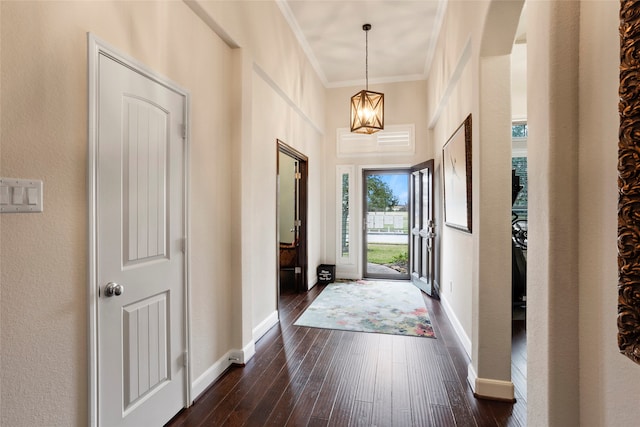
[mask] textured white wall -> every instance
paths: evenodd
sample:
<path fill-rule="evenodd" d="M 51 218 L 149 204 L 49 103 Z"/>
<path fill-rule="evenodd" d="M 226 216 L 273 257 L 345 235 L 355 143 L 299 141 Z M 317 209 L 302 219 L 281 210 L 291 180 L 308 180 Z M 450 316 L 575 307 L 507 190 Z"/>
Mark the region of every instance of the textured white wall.
<path fill-rule="evenodd" d="M 487 12 L 488 2 L 449 2 L 439 41 L 427 85 L 428 120 L 430 124 L 436 162 L 436 169 L 441 175 L 442 150 L 443 146 L 470 113 L 473 117 L 472 143 L 473 147 L 473 189 L 475 204 L 473 211 L 473 223 L 478 224 L 478 180 L 480 168 L 479 158 L 476 154 L 479 141 L 479 53 L 482 37 L 482 25 Z M 477 287 L 477 252 L 475 248 L 478 233 L 470 234 L 447 226 L 441 221 L 439 225 L 441 229 L 441 267 L 440 282 L 442 299 L 459 328 L 458 332 L 464 336 L 463 343 L 470 354 L 472 350 L 471 341 L 473 335 L 474 291 Z M 440 204 L 439 217 L 443 219 L 443 205 Z M 444 196 L 440 188 L 440 200 Z"/>
<path fill-rule="evenodd" d="M 474 226 L 474 233 L 477 237 L 477 278 L 473 306 L 473 338 L 474 345 L 472 361 L 475 373 L 479 377 L 511 383 L 511 334 L 508 326 L 512 319 L 511 282 L 511 235 L 509 226 L 511 218 L 511 148 L 510 59 L 508 54 L 480 58 L 480 84 L 479 143 L 474 145 L 474 153 L 479 169 L 477 175 L 478 181 L 474 188 L 478 193 L 474 202 L 477 206 L 477 220 Z M 504 398 L 514 398 L 509 384 L 503 384 L 506 388 Z M 482 395 L 488 392 L 476 384 L 475 392 Z"/>
<path fill-rule="evenodd" d="M 196 0 L 187 2 L 208 21 L 214 21 L 236 45 L 248 51 L 252 59 L 307 119 L 321 129 L 324 123 L 325 111 L 324 104 L 325 90 L 282 14 L 274 1 L 207 1 Z"/>
<path fill-rule="evenodd" d="M 440 277 L 441 297 L 452 310 L 469 342 L 472 336 L 472 325 L 473 267 L 474 263 L 473 236 L 469 234 L 444 225 L 444 208 L 442 202 L 436 205 L 440 207 L 439 218 L 443 219 L 439 222 L 441 241 L 441 273 Z M 461 77 L 452 89 L 450 99 L 443 111 L 441 118 L 437 122 L 433 130 L 433 135 L 435 150 L 436 168 L 441 176 L 442 150 L 443 146 L 470 112 L 474 111 L 473 96 L 465 96 L 473 93 L 473 80 L 474 76 L 472 64 L 468 62 L 461 73 Z M 461 54 L 452 50 L 451 55 Z M 438 195 L 442 200 L 442 188 Z M 467 348 L 470 354 L 472 349 Z M 477 163 L 475 169 L 477 174 Z"/>
<path fill-rule="evenodd" d="M 526 70 L 527 64 L 526 60 L 527 50 L 526 42 L 521 44 L 514 44 L 511 56 L 511 96 L 512 116 L 514 120 L 526 120 L 527 116 L 527 77 Z"/>
<path fill-rule="evenodd" d="M 44 213 L 0 216 L 2 302 L 0 306 L 3 327 L 0 342 L 2 348 L 0 425 L 86 425 L 88 416 L 87 309 L 87 89 L 87 35 L 89 31 L 189 90 L 192 95 L 191 171 L 192 195 L 191 223 L 195 238 L 191 241 L 193 308 L 193 369 L 196 376 L 231 348 L 234 327 L 219 328 L 214 325 L 230 325 L 233 308 L 229 295 L 234 283 L 228 249 L 231 237 L 227 226 L 232 216 L 224 201 L 229 199 L 230 150 L 229 145 L 229 49 L 181 2 L 2 2 L 1 38 L 2 42 L 1 72 L 2 94 L 1 168 L 3 176 L 36 178 L 44 180 Z"/>
<path fill-rule="evenodd" d="M 578 92 L 579 2 L 533 2 L 528 4 L 528 76 L 536 76 L 528 81 L 528 108 L 529 136 L 528 140 L 529 202 L 528 291 L 528 349 L 528 372 L 540 372 L 540 379 L 528 382 L 528 413 L 531 425 L 572 425 L 578 421 L 578 331 L 578 225 L 579 221 L 578 198 L 578 113 L 579 109 Z"/>
<path fill-rule="evenodd" d="M 441 278 L 442 300 L 462 336 L 463 343 L 472 357 L 472 366 L 469 379 L 478 394 L 504 398 L 513 398 L 510 380 L 510 237 L 509 233 L 510 211 L 510 136 L 509 131 L 511 118 L 510 93 L 510 54 L 522 2 L 449 2 L 448 8 L 428 84 L 429 102 L 429 113 L 437 153 L 468 115 L 472 113 L 472 162 L 473 166 L 472 233 L 464 233 L 446 226 L 442 227 L 442 267 Z M 485 379 L 500 381 L 495 389 L 487 389 Z M 441 163 L 441 155 L 437 155 L 437 163 Z"/>
<path fill-rule="evenodd" d="M 244 52 L 245 58 L 239 71 L 249 75 L 243 83 L 243 102 L 247 108 L 242 127 L 242 174 L 240 181 L 242 227 L 242 288 L 243 310 L 251 311 L 252 328 L 256 328 L 277 310 L 277 267 L 276 256 L 277 244 L 276 221 L 276 138 L 281 140 L 309 157 L 308 256 L 309 267 L 308 276 L 310 285 L 315 284 L 315 267 L 321 262 L 323 241 L 322 236 L 323 223 L 321 213 L 324 165 L 322 138 L 324 127 L 325 91 L 276 4 L 270 1 L 243 1 L 239 2 L 198 2 L 190 6 L 207 22 L 213 22 L 235 46 L 239 46 Z M 250 337 L 244 330 L 242 346 L 246 346 Z"/>
<path fill-rule="evenodd" d="M 253 293 L 253 316 L 254 327 L 263 321 L 277 309 L 277 296 L 278 292 L 276 255 L 278 237 L 276 231 L 276 181 L 277 139 L 291 146 L 308 157 L 309 175 L 308 243 L 309 249 L 308 257 L 309 265 L 308 277 L 311 285 L 315 284 L 315 268 L 318 264 L 321 246 L 320 221 L 316 203 L 321 196 L 322 166 L 322 136 L 297 114 L 290 106 L 264 79 L 261 75 L 254 73 L 253 82 L 253 135 L 249 173 L 248 177 L 253 196 L 250 209 L 254 216 L 254 220 L 248 231 L 252 241 L 250 252 L 251 264 L 244 267 L 245 271 L 250 270 Z"/>
<path fill-rule="evenodd" d="M 619 3 L 612 1 L 582 1 L 580 11 L 580 118 L 579 177 L 580 294 L 579 298 L 580 312 L 580 421 L 583 426 L 611 426 L 634 425 L 640 417 L 640 408 L 637 404 L 637 397 L 640 390 L 640 367 L 618 352 L 616 319 L 617 311 L 617 148 L 619 117 L 617 112 L 619 68 Z"/>

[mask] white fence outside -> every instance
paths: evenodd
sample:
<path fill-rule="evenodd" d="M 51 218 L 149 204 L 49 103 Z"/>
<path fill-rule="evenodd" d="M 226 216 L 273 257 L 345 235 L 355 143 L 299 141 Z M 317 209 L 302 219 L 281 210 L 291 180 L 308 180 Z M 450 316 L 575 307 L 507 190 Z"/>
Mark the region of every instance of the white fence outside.
<path fill-rule="evenodd" d="M 367 229 L 369 233 L 396 233 L 407 234 L 409 225 L 408 212 L 367 212 Z"/>

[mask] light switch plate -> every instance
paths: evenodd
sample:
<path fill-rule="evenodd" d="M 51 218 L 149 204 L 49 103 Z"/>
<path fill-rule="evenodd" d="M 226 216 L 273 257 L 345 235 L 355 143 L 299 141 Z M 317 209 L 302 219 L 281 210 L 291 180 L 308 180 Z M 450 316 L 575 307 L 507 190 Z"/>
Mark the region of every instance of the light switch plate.
<path fill-rule="evenodd" d="M 9 178 L 0 178 L 0 213 L 34 213 L 43 211 L 43 182 L 40 180 Z"/>

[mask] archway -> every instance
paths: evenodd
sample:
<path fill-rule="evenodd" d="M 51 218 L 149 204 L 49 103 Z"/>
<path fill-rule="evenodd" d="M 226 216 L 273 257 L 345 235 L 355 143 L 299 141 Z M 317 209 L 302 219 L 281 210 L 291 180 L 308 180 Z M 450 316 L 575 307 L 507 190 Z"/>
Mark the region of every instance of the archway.
<path fill-rule="evenodd" d="M 474 145 L 474 160 L 479 166 L 474 168 L 473 180 L 478 183 L 473 196 L 474 216 L 477 220 L 474 242 L 477 266 L 474 270 L 472 305 L 473 342 L 472 359 L 468 371 L 468 379 L 476 396 L 502 400 L 514 400 L 514 387 L 511 381 L 511 268 L 505 268 L 505 260 L 511 260 L 510 229 L 504 225 L 510 223 L 511 201 L 511 119 L 510 56 L 524 1 L 503 2 L 494 1 L 489 5 L 482 38 L 479 61 L 479 108 L 477 134 Z"/>

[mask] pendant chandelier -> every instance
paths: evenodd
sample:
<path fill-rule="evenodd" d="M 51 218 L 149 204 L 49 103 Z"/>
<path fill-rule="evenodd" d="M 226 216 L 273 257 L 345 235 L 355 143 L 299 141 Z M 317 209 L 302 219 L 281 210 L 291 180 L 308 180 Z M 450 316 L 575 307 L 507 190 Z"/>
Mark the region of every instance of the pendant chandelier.
<path fill-rule="evenodd" d="M 350 120 L 350 126 L 351 132 L 358 133 L 371 134 L 384 129 L 384 93 L 368 91 L 368 32 L 371 28 L 371 24 L 364 24 L 362 28 L 365 32 L 366 41 L 365 60 L 366 82 L 366 88 L 351 97 Z"/>

